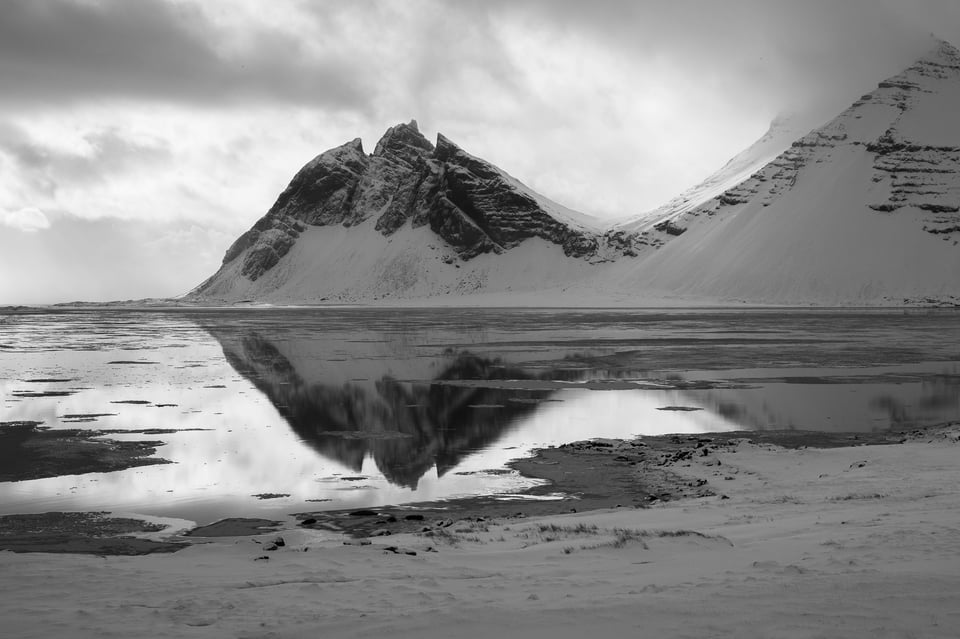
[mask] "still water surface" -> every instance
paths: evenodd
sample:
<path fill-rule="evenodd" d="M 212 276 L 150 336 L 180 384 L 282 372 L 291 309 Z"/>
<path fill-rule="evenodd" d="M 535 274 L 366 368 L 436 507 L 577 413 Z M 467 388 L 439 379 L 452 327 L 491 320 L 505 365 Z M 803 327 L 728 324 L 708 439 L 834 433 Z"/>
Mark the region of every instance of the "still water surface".
<path fill-rule="evenodd" d="M 167 435 L 119 434 L 112 439 L 163 439 L 157 454 L 175 464 L 0 484 L 0 513 L 101 509 L 178 517 L 205 522 L 227 515 L 274 515 L 304 510 L 360 507 L 494 493 L 510 496 L 532 482 L 504 469 L 505 463 L 538 447 L 587 438 L 774 428 L 863 431 L 960 419 L 960 314 L 949 311 L 587 311 L 441 309 L 322 309 L 126 311 L 77 311 L 0 315 L 0 421 L 35 420 L 47 427 L 133 430 L 156 428 L 185 430 Z M 262 500 L 253 495 L 280 492 L 290 497 Z"/>

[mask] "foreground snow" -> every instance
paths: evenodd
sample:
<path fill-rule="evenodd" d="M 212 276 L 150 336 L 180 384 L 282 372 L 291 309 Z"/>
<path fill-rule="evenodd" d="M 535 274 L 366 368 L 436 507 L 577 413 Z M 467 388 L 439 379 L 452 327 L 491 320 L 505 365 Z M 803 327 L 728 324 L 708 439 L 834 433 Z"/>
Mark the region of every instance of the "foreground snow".
<path fill-rule="evenodd" d="M 958 426 L 931 441 L 885 446 L 795 451 L 745 444 L 674 470 L 705 479 L 728 496 L 669 503 L 642 510 L 627 509 L 573 514 L 541 520 L 514 519 L 493 523 L 459 523 L 449 528 L 455 545 L 413 535 L 378 538 L 370 546 L 350 546 L 316 531 L 294 530 L 281 533 L 288 545 L 269 554 L 252 538 L 228 538 L 170 555 L 135 558 L 0 554 L 0 608 L 8 637 L 302 637 L 449 637 L 522 636 L 526 637 L 639 636 L 662 637 L 953 637 L 960 624 L 960 555 L 960 469 L 956 464 Z M 415 556 L 384 551 L 387 544 L 418 551 Z"/>

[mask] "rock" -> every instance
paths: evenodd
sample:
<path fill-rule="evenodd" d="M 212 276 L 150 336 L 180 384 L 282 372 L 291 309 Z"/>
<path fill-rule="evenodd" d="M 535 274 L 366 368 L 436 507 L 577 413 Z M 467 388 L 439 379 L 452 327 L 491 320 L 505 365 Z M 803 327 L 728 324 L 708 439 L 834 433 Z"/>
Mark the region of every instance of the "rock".
<path fill-rule="evenodd" d="M 404 516 L 404 519 L 408 521 L 423 521 L 425 517 L 421 514 L 409 514 Z"/>
<path fill-rule="evenodd" d="M 343 541 L 343 545 L 358 546 L 362 546 L 371 545 L 371 541 L 367 539 L 351 539 Z"/>
<path fill-rule="evenodd" d="M 372 531 L 369 536 L 374 537 L 384 536 L 388 536 L 392 534 L 390 530 L 384 529 L 377 529 Z"/>
<path fill-rule="evenodd" d="M 307 518 L 301 521 L 300 521 L 298 525 L 303 526 L 309 526 L 317 523 L 317 519 L 313 518 Z"/>
<path fill-rule="evenodd" d="M 301 168 L 267 213 L 231 245 L 223 257 L 223 266 L 242 259 L 240 274 L 254 282 L 279 263 L 307 228 L 319 226 L 354 226 L 377 214 L 375 229 L 388 237 L 408 223 L 414 227 L 428 226 L 465 260 L 510 249 L 531 238 L 539 238 L 560 246 L 566 255 L 585 259 L 597 255 L 602 245 L 615 252 L 622 250 L 603 241 L 600 234 L 582 229 L 554 217 L 537 195 L 492 165 L 463 151 L 445 136 L 438 135 L 436 148 L 419 131 L 415 121 L 388 128 L 371 155 L 365 154 L 359 138 L 321 154 Z M 215 284 L 216 275 L 198 287 L 191 295 L 200 295 Z M 453 265 L 454 260 L 448 256 L 446 262 Z"/>
<path fill-rule="evenodd" d="M 361 517 L 365 517 L 376 516 L 379 514 L 375 511 L 366 509 L 362 509 L 349 513 L 350 516 Z"/>

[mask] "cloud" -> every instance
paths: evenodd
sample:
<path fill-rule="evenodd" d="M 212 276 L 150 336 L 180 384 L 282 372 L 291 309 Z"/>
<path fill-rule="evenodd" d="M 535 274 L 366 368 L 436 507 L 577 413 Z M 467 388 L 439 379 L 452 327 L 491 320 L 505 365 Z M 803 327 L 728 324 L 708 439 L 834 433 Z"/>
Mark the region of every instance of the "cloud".
<path fill-rule="evenodd" d="M 49 229 L 51 225 L 50 221 L 44 213 L 37 208 L 29 207 L 20 209 L 16 211 L 3 213 L 0 217 L 0 221 L 7 226 L 23 232 L 29 233 Z"/>
<path fill-rule="evenodd" d="M 17 89 L 0 93 L 0 104 L 60 104 L 85 99 L 130 98 L 210 104 L 219 104 L 242 100 L 307 103 L 336 108 L 363 108 L 370 96 L 362 75 L 345 49 L 316 50 L 305 45 L 306 39 L 277 28 L 263 26 L 251 19 L 239 35 L 210 17 L 199 6 L 158 0 L 101 0 L 97 2 L 70 0 L 10 0 L 4 3 L 0 32 L 0 83 Z"/>
<path fill-rule="evenodd" d="M 85 132 L 75 137 L 74 144 L 65 148 L 38 141 L 17 125 L 9 123 L 0 123 L 0 153 L 6 154 L 13 162 L 13 171 L 18 172 L 38 191 L 52 195 L 62 184 L 77 184 L 82 186 L 115 178 L 120 174 L 170 160 L 171 154 L 168 143 L 157 139 L 141 141 L 126 138 L 117 128 L 113 127 Z"/>
<path fill-rule="evenodd" d="M 134 298 L 176 296 L 187 292 L 210 275 L 222 259 L 221 243 L 229 243 L 234 237 L 224 237 L 222 233 L 182 223 L 149 223 L 111 219 L 85 220 L 59 215 L 52 227 L 43 233 L 21 234 L 0 232 L 0 273 L 18 273 L 19 277 L 0 277 L 0 304 L 52 303 L 79 300 L 101 301 Z"/>
<path fill-rule="evenodd" d="M 175 247 L 195 265 L 180 274 L 184 291 L 215 269 L 228 243 L 266 211 L 299 167 L 318 153 L 361 135 L 368 151 L 388 126 L 416 117 L 428 138 L 441 131 L 472 153 L 493 162 L 551 198 L 584 212 L 608 218 L 650 210 L 710 173 L 762 134 L 773 115 L 798 111 L 811 128 L 910 62 L 929 44 L 929 32 L 960 45 L 960 4 L 955 0 L 656 0 L 275 0 L 266 11 L 263 0 L 5 0 L 0 16 L 0 156 L 0 224 L 31 218 L 23 210 L 44 210 L 55 223 L 46 233 L 0 233 L 0 259 L 49 269 L 51 282 L 88 260 L 90 280 L 130 296 L 144 269 L 157 267 L 172 278 L 169 266 L 149 254 Z M 72 237 L 99 243 L 115 224 L 127 229 L 110 246 L 112 264 L 102 264 L 72 246 Z M 133 232 L 137 224 L 153 229 L 147 234 Z M 164 279 L 164 291 L 178 288 Z"/>

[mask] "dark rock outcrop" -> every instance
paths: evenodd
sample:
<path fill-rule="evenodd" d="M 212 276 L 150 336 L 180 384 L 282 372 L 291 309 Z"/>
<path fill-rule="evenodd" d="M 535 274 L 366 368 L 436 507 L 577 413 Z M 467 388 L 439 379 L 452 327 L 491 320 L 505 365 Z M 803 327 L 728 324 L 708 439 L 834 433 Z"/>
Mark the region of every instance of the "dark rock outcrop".
<path fill-rule="evenodd" d="M 225 265 L 242 258 L 240 274 L 254 282 L 281 260 L 307 226 L 355 226 L 375 216 L 375 229 L 387 237 L 409 222 L 414 228 L 426 226 L 454 249 L 463 261 L 482 254 L 506 251 L 530 238 L 540 238 L 561 246 L 567 256 L 582 258 L 595 257 L 599 248 L 599 235 L 554 218 L 532 193 L 496 167 L 463 151 L 441 134 L 435 148 L 419 131 L 415 121 L 389 128 L 370 155 L 365 154 L 359 138 L 324 153 L 302 167 L 265 216 L 233 243 L 224 256 Z"/>

